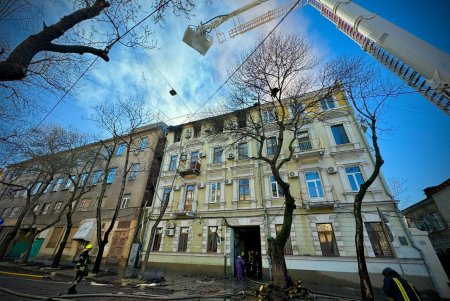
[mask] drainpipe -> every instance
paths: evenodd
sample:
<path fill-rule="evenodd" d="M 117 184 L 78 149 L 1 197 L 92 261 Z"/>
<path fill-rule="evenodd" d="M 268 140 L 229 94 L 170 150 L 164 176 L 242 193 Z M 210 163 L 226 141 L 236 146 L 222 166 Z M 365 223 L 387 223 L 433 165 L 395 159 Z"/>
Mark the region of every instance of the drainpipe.
<path fill-rule="evenodd" d="M 259 185 L 261 204 L 262 208 L 263 206 L 264 214 L 264 224 L 266 229 L 265 230 L 265 236 L 266 242 L 270 234 L 270 230 L 268 222 L 269 220 L 266 206 L 265 205 L 265 201 L 263 196 L 262 181 L 261 168 L 261 164 L 260 160 L 257 160 L 258 175 Z M 272 265 L 270 257 L 268 253 L 267 252 L 267 256 L 269 267 L 269 278 L 271 281 L 272 277 Z"/>
<path fill-rule="evenodd" d="M 392 196 L 388 185 L 382 173 L 380 173 L 379 176 L 382 185 L 385 191 L 394 203 L 394 211 L 396 212 L 397 216 L 400 220 L 402 227 L 408 238 L 411 243 L 411 245 L 414 249 L 418 251 L 423 261 L 433 286 L 438 293 L 440 292 L 438 288 L 437 284 L 430 267 L 425 259 L 425 256 L 420 248 L 417 247 L 409 230 L 403 221 L 403 217 L 398 209 L 397 203 L 395 201 Z M 354 122 L 359 133 L 362 138 L 364 145 L 366 149 L 370 150 L 370 146 L 365 135 L 361 130 L 355 118 L 355 113 L 352 107 L 348 102 L 348 98 L 346 90 L 344 91 L 348 107 L 351 114 L 350 114 L 353 121 Z M 374 159 L 371 153 L 369 151 L 369 156 L 373 165 L 375 165 Z M 399 263 L 401 268 L 400 261 Z"/>
<path fill-rule="evenodd" d="M 224 277 L 226 277 L 227 259 L 226 251 L 227 241 L 227 227 L 225 223 L 223 222 L 224 230 L 225 234 L 224 235 L 224 250 L 223 254 L 224 258 Z"/>

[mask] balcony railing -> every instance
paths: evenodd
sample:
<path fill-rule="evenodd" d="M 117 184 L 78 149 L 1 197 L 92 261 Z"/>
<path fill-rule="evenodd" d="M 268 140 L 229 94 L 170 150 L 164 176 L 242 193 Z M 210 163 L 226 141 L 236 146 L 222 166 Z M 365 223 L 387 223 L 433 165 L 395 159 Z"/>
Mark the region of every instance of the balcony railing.
<path fill-rule="evenodd" d="M 185 168 L 181 169 L 179 172 L 179 174 L 183 177 L 189 175 L 196 174 L 194 175 L 199 175 L 200 173 L 201 164 L 197 161 L 192 162 L 186 163 Z"/>
<path fill-rule="evenodd" d="M 295 158 L 297 159 L 316 156 L 322 156 L 324 152 L 324 148 L 322 142 L 320 138 L 314 138 L 316 139 L 303 140 L 299 140 L 297 145 L 295 148 Z"/>

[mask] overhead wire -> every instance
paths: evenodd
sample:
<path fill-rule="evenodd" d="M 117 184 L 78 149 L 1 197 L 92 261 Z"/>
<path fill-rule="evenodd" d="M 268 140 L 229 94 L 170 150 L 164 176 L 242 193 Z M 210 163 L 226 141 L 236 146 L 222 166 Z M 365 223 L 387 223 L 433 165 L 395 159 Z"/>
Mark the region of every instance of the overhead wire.
<path fill-rule="evenodd" d="M 176 91 L 170 83 L 169 81 L 154 62 L 151 57 L 152 56 L 148 56 L 151 63 L 155 68 L 161 75 L 169 86 L 172 89 Z M 192 113 L 192 112 L 185 102 L 178 93 L 174 96 L 178 97 L 181 102 L 186 108 L 189 112 L 191 115 Z"/>
<path fill-rule="evenodd" d="M 149 100 L 151 105 L 156 108 L 158 106 L 154 106 L 154 105 L 152 102 L 150 95 L 150 91 L 148 85 L 148 84 L 143 67 L 137 56 L 137 55 L 134 49 L 133 48 L 133 52 L 140 68 L 141 69 L 141 73 L 143 81 L 144 81 L 147 92 L 148 97 L 149 95 Z M 162 114 L 167 118 L 170 118 L 164 112 L 159 109 L 158 108 L 158 112 Z"/>
<path fill-rule="evenodd" d="M 274 27 L 258 44 L 255 48 L 244 60 L 227 78 L 213 93 L 210 97 L 208 97 L 192 115 L 194 115 L 212 99 L 229 81 L 240 69 L 247 61 L 258 49 L 260 47 L 261 47 L 270 36 L 280 25 L 299 3 L 302 0 L 298 0 Z"/>
<path fill-rule="evenodd" d="M 40 121 L 37 125 L 32 128 L 25 137 L 29 138 L 34 131 L 46 120 L 55 109 L 62 101 L 73 88 L 81 79 L 93 65 L 97 61 L 99 57 L 97 56 L 87 68 L 82 73 L 69 88 L 59 99 L 56 103 L 44 117 Z M 163 7 L 169 3 L 173 0 L 168 0 L 162 3 L 149 14 L 138 22 L 124 33 L 118 37 L 104 49 L 109 52 L 113 45 L 119 41 L 125 36 L 153 15 Z M 13 153 L 17 150 L 18 146 L 15 146 L 9 154 L 5 158 L 0 165 L 0 166 L 4 166 L 11 158 Z"/>

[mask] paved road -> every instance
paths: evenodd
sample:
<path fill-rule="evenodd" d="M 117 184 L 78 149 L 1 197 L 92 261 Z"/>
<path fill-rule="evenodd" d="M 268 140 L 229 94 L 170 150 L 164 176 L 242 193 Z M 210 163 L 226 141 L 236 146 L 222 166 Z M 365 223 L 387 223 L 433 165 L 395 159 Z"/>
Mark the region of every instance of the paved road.
<path fill-rule="evenodd" d="M 68 287 L 68 281 L 59 281 L 52 279 L 30 279 L 22 277 L 0 275 L 0 287 L 1 287 L 26 294 L 49 297 L 53 297 L 57 296 L 61 293 L 66 294 Z M 90 285 L 90 282 L 83 280 L 77 288 L 78 293 L 82 294 L 97 293 L 117 293 L 121 292 L 127 294 L 131 294 L 140 292 L 144 292 L 139 289 L 126 287 L 112 286 L 96 286 Z M 33 300 L 7 293 L 3 291 L 0 291 L 0 300 L 5 301 Z M 115 297 L 109 298 L 89 298 L 84 300 L 125 300 L 125 298 Z M 146 292 L 153 295 L 155 292 Z"/>

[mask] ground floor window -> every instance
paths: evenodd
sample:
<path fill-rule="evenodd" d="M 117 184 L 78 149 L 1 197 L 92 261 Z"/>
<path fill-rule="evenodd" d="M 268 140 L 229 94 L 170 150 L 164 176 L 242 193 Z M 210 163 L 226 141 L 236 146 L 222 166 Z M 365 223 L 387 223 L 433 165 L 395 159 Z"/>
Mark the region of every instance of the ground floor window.
<path fill-rule="evenodd" d="M 52 234 L 46 247 L 48 248 L 52 248 L 56 247 L 57 244 L 60 238 L 64 228 L 62 227 L 55 227 L 53 230 Z"/>
<path fill-rule="evenodd" d="M 159 251 L 161 244 L 162 233 L 163 229 L 160 227 L 159 226 L 156 230 L 153 243 L 152 250 L 153 251 Z"/>
<path fill-rule="evenodd" d="M 218 227 L 216 226 L 212 226 L 208 227 L 208 237 L 207 248 L 207 252 L 217 252 L 218 237 L 217 233 Z"/>
<path fill-rule="evenodd" d="M 188 227 L 181 227 L 180 230 L 179 241 L 178 248 L 178 252 L 185 252 L 187 251 L 188 233 Z"/>
<path fill-rule="evenodd" d="M 339 256 L 339 253 L 336 241 L 333 230 L 332 224 L 328 223 L 324 223 L 326 224 L 317 224 L 317 228 L 319 240 L 323 256 Z"/>
<path fill-rule="evenodd" d="M 381 222 L 366 222 L 365 224 L 368 235 L 374 252 L 376 257 L 393 257 L 393 253 L 390 244 L 384 231 Z"/>

